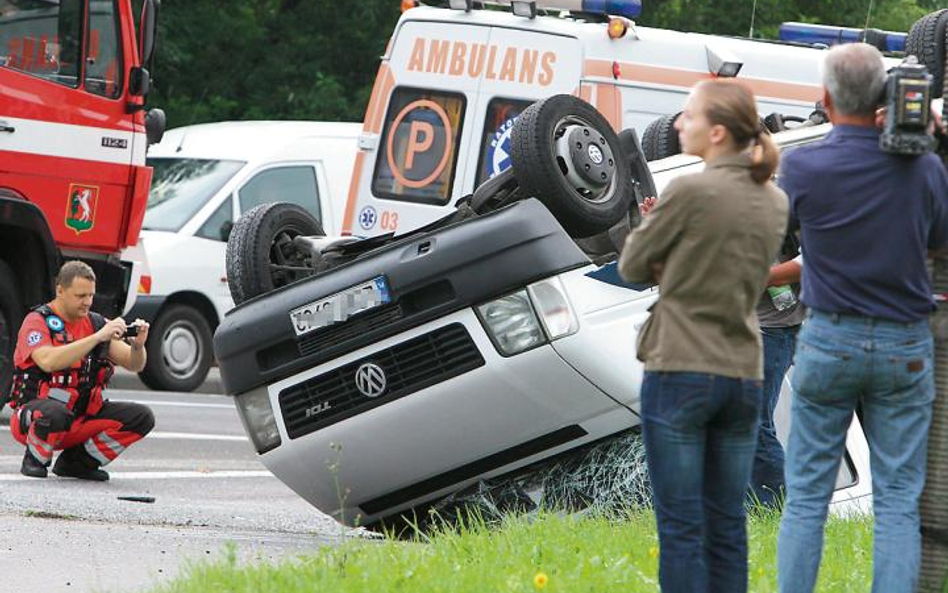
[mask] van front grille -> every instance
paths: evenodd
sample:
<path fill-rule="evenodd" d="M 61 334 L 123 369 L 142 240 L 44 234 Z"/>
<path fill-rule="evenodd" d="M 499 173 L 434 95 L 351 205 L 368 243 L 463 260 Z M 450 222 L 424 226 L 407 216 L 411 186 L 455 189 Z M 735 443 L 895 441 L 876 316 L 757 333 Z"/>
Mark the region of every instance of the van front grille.
<path fill-rule="evenodd" d="M 279 395 L 279 403 L 288 435 L 292 439 L 317 430 L 349 417 L 406 396 L 484 365 L 484 360 L 465 327 L 456 323 L 401 343 L 283 390 Z"/>

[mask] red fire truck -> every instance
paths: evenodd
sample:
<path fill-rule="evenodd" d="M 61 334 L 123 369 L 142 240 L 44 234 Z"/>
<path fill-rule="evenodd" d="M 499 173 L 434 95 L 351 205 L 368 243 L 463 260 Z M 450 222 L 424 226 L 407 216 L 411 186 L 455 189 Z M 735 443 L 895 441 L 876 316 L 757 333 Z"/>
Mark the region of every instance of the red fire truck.
<path fill-rule="evenodd" d="M 90 264 L 97 274 L 96 309 L 111 317 L 121 313 L 135 293 L 135 263 L 121 260 L 119 252 L 137 242 L 151 182 L 151 169 L 144 164 L 148 141 L 159 138 L 164 127 L 164 115 L 158 110 L 145 111 L 145 101 L 149 88 L 149 72 L 155 44 L 158 0 L 144 0 L 137 29 L 131 0 L 0 0 L 0 395 L 7 392 L 16 333 L 27 308 L 49 299 L 53 291 L 53 278 L 63 259 L 80 259 Z"/>

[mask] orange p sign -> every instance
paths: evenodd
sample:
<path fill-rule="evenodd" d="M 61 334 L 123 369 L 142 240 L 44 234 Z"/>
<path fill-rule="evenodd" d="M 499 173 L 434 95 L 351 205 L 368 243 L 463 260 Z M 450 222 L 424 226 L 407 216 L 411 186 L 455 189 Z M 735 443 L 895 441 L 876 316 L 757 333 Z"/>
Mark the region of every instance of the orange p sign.
<path fill-rule="evenodd" d="M 410 127 L 408 145 L 405 160 L 405 169 L 409 170 L 413 168 L 415 153 L 423 153 L 430 149 L 434 141 L 434 128 L 430 123 L 421 121 L 412 121 Z"/>

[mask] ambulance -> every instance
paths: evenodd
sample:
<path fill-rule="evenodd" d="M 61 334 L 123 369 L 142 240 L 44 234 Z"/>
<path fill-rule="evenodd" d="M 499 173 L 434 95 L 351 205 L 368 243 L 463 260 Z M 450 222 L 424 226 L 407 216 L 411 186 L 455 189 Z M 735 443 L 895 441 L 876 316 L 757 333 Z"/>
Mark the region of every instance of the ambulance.
<path fill-rule="evenodd" d="M 509 166 L 509 142 L 514 120 L 533 101 L 560 93 L 576 95 L 596 107 L 616 131 L 635 128 L 640 138 L 651 121 L 680 110 L 691 87 L 701 79 L 736 76 L 755 90 L 761 115 L 776 113 L 807 118 L 821 98 L 820 65 L 829 35 L 823 30 L 816 38 L 803 24 L 792 30 L 810 43 L 791 43 L 733 38 L 640 27 L 632 21 L 642 8 L 639 0 L 561 0 L 481 2 L 450 0 L 448 9 L 418 5 L 403 12 L 381 61 L 365 117 L 342 226 L 343 235 L 370 236 L 412 230 L 441 217 L 482 182 Z M 900 38 L 880 31 L 885 48 Z"/>

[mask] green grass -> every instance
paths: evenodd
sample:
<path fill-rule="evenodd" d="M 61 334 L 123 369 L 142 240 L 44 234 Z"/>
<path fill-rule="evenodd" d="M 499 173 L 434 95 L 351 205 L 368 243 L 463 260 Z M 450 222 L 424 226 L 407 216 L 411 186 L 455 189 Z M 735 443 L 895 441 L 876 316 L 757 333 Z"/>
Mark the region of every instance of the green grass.
<path fill-rule="evenodd" d="M 154 593 L 271 593 L 308 592 L 345 593 L 423 592 L 468 593 L 537 592 L 537 574 L 547 575 L 543 592 L 657 592 L 657 541 L 651 513 L 639 511 L 620 521 L 591 517 L 565 517 L 552 514 L 507 519 L 501 526 L 487 527 L 477 522 L 471 527 L 445 531 L 411 542 L 388 540 L 349 540 L 341 545 L 314 550 L 313 554 L 272 564 L 238 565 L 232 548 L 221 562 L 193 564 L 180 579 L 156 589 Z M 845 519 L 831 518 L 827 526 L 825 550 L 818 591 L 849 593 L 868 590 L 871 578 L 872 520 L 868 516 Z M 780 518 L 764 513 L 750 519 L 750 590 L 762 593 L 776 591 L 776 537 Z"/>

